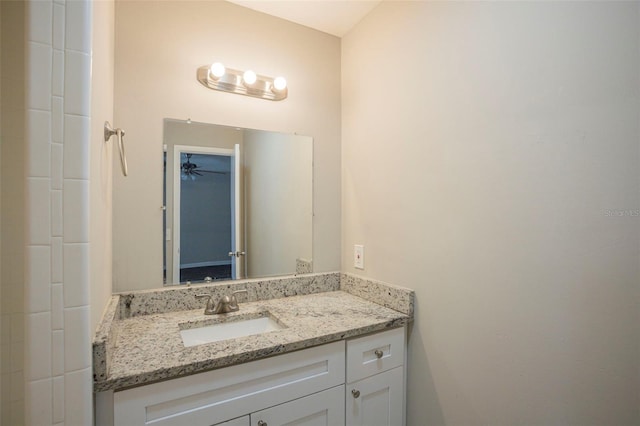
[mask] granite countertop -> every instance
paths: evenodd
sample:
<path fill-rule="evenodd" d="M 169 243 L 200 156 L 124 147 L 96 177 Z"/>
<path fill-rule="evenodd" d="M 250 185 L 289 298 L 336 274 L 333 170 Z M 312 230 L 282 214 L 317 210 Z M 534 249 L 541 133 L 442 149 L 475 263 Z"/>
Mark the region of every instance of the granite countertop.
<path fill-rule="evenodd" d="M 413 312 L 403 313 L 341 290 L 316 293 L 243 303 L 243 295 L 238 295 L 240 311 L 217 315 L 203 315 L 203 308 L 135 316 L 130 318 L 114 319 L 113 327 L 115 331 L 111 336 L 111 355 L 104 377 L 95 378 L 94 391 L 118 390 L 250 361 L 382 330 L 404 326 L 411 321 Z M 184 346 L 180 333 L 181 329 L 210 325 L 214 323 L 254 318 L 266 315 L 270 316 L 285 328 L 265 333 L 188 347 Z"/>

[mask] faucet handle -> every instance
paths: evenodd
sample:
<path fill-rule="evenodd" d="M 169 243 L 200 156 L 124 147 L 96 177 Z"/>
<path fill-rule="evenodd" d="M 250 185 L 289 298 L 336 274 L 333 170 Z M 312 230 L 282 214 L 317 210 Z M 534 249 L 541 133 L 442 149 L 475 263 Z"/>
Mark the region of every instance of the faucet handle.
<path fill-rule="evenodd" d="M 206 305 L 204 313 L 206 315 L 210 315 L 214 313 L 214 305 L 213 300 L 211 295 L 207 294 L 196 294 L 195 296 L 197 300 L 198 299 L 206 298 Z"/>
<path fill-rule="evenodd" d="M 243 294 L 241 293 L 247 294 L 247 298 L 248 296 L 248 291 L 245 289 L 241 289 L 243 290 L 234 291 L 231 296 L 230 301 L 230 306 L 234 311 L 239 309 L 238 302 L 236 296 L 238 294 Z"/>

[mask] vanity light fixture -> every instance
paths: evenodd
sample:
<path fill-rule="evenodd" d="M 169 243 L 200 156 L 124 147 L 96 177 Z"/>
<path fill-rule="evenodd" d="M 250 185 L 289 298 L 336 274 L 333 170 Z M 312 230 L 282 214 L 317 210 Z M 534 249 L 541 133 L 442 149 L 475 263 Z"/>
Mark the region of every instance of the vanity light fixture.
<path fill-rule="evenodd" d="M 197 69 L 197 78 L 200 83 L 211 89 L 260 98 L 275 101 L 284 100 L 288 95 L 287 83 L 284 77 L 273 78 L 256 74 L 253 70 L 242 71 L 226 68 L 222 63 L 216 62 L 209 66 L 203 66 Z"/>

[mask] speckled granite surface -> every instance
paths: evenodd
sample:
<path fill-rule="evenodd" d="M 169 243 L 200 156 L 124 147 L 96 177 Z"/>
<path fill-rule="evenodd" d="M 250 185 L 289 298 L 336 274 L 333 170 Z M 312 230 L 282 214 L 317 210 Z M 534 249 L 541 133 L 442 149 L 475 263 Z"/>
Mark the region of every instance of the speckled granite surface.
<path fill-rule="evenodd" d="M 340 289 L 354 295 L 381 305 L 404 313 L 413 316 L 414 310 L 414 292 L 409 289 L 370 279 L 350 274 L 342 273 L 340 279 Z"/>
<path fill-rule="evenodd" d="M 238 296 L 239 303 L 250 301 L 249 302 L 339 290 L 340 286 L 340 273 L 334 272 L 270 278 L 239 280 L 208 284 L 180 285 L 151 290 L 120 294 L 120 318 L 127 318 L 142 315 L 196 309 L 204 305 L 202 301 L 195 298 L 195 294 L 210 294 L 216 300 L 237 290 L 247 289 L 248 294 Z"/>
<path fill-rule="evenodd" d="M 95 391 L 116 390 L 245 362 L 377 331 L 403 326 L 411 320 L 410 316 L 365 300 L 342 291 L 329 292 L 244 303 L 240 303 L 240 311 L 218 316 L 205 316 L 201 309 L 140 316 L 119 320 L 119 330 L 110 364 L 108 376 L 103 380 L 97 377 L 94 386 Z M 184 347 L 180 334 L 181 324 L 190 322 L 223 320 L 230 321 L 244 317 L 270 315 L 287 328 L 262 334 L 189 347 Z"/>
<path fill-rule="evenodd" d="M 94 381 L 101 381 L 107 379 L 107 365 L 111 364 L 113 352 L 118 334 L 120 322 L 116 321 L 119 319 L 119 302 L 120 296 L 112 296 L 103 314 L 102 320 L 98 325 L 93 343 L 93 369 Z"/>
<path fill-rule="evenodd" d="M 169 287 L 163 289 L 117 294 L 112 297 L 98 326 L 93 344 L 94 391 L 116 390 L 250 361 L 278 354 L 404 325 L 412 320 L 414 308 L 414 294 L 412 290 L 352 275 L 335 272 L 266 279 L 242 280 L 230 282 Z M 287 328 L 267 333 L 190 347 L 184 347 L 180 334 L 181 329 L 265 315 L 269 315 Z M 241 311 L 220 315 L 203 315 L 204 303 L 193 295 L 204 293 L 212 295 L 215 299 L 241 289 L 247 289 L 248 295 L 238 295 Z"/>
<path fill-rule="evenodd" d="M 313 262 L 310 260 L 305 259 L 301 258 L 297 258 L 296 261 L 296 274 L 307 274 L 312 273 L 313 267 Z"/>

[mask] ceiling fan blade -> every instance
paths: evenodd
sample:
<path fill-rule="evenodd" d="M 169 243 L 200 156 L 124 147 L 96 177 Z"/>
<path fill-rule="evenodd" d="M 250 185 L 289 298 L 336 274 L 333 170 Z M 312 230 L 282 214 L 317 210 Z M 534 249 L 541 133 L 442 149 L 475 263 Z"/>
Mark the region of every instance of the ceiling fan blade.
<path fill-rule="evenodd" d="M 206 170 L 198 169 L 199 172 L 210 173 L 215 174 L 219 174 L 224 175 L 228 173 L 229 172 L 216 171 Z"/>

